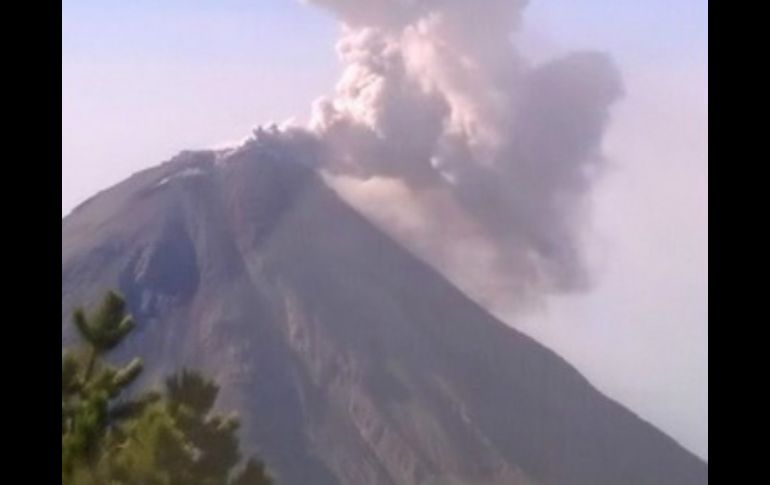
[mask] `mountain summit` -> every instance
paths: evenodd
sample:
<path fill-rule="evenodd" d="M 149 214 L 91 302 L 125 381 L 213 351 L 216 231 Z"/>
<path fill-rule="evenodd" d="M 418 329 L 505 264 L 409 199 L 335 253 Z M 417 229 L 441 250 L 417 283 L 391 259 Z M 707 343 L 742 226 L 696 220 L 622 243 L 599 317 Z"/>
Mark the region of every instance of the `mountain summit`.
<path fill-rule="evenodd" d="M 73 305 L 94 303 L 106 289 L 117 288 L 124 294 L 139 326 L 115 358 L 140 355 L 150 370 L 139 385 L 154 386 L 162 376 L 184 366 L 201 369 L 222 385 L 221 407 L 240 411 L 245 442 L 268 462 L 282 485 L 436 485 L 440 484 L 583 485 L 706 485 L 707 465 L 670 438 L 601 393 L 564 360 L 535 341 L 500 322 L 429 267 L 376 228 L 326 186 L 315 170 L 281 151 L 253 141 L 229 152 L 185 152 L 161 165 L 139 173 L 85 202 L 62 221 L 62 343 L 75 343 L 69 318 Z"/>

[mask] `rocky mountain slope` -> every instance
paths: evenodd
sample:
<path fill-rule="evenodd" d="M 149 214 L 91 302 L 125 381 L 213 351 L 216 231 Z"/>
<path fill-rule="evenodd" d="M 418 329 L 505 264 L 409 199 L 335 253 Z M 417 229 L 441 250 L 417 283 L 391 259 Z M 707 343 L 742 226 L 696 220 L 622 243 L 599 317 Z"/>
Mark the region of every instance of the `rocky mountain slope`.
<path fill-rule="evenodd" d="M 502 324 L 341 201 L 310 168 L 254 141 L 231 153 L 187 152 L 168 162 L 135 175 L 84 203 L 62 221 L 62 345 L 74 343 L 69 317 L 73 305 L 96 301 L 107 288 L 118 288 L 127 298 L 139 326 L 115 358 L 141 355 L 149 370 L 142 385 L 153 385 L 165 374 L 184 366 L 203 370 L 223 384 L 221 407 L 240 411 L 246 443 L 266 459 L 283 485 L 540 484 L 544 485 L 707 484 L 707 465 L 646 422 L 598 392 L 568 363 L 530 338 Z"/>

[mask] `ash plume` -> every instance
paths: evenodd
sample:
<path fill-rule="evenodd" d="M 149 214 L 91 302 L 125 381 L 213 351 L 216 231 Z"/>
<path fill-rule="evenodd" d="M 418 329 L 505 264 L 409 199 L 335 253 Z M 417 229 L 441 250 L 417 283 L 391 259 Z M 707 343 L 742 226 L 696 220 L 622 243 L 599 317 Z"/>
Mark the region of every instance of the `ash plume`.
<path fill-rule="evenodd" d="M 582 243 L 592 186 L 605 164 L 600 147 L 611 104 L 622 94 L 621 78 L 610 58 L 600 52 L 575 52 L 542 65 L 532 65 L 519 54 L 512 39 L 527 2 L 512 0 L 308 0 L 334 14 L 342 24 L 342 34 L 336 49 L 345 67 L 333 95 L 316 101 L 307 130 L 317 139 L 323 173 L 331 186 L 379 225 L 481 302 L 524 300 L 544 293 L 582 290 L 590 284 Z"/>

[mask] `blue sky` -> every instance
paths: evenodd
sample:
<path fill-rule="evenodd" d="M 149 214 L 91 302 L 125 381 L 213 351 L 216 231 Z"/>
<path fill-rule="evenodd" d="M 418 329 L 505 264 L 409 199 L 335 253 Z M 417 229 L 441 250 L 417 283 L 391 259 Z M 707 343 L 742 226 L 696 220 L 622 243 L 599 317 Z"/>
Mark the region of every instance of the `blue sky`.
<path fill-rule="evenodd" d="M 702 456 L 707 456 L 708 409 L 707 130 L 708 99 L 707 0 L 530 0 L 521 40 L 534 57 L 546 57 L 564 49 L 591 48 L 612 52 L 624 74 L 628 95 L 615 112 L 605 148 L 618 168 L 596 195 L 596 231 L 607 240 L 609 261 L 601 283 L 592 294 L 576 300 L 552 302 L 550 313 L 521 327 L 575 363 L 598 387 L 657 424 Z M 238 140 L 259 123 L 307 118 L 312 100 L 331 91 L 339 70 L 333 47 L 339 27 L 324 11 L 289 0 L 168 0 L 164 1 L 64 0 L 62 26 L 62 215 L 79 202 L 136 171 L 161 162 L 182 149 L 208 147 Z"/>
<path fill-rule="evenodd" d="M 703 63 L 707 61 L 708 13 L 707 0 L 580 0 L 532 0 L 526 15 L 529 22 L 537 25 L 558 41 L 573 48 L 593 48 L 610 50 L 620 56 L 652 62 L 674 62 Z"/>
<path fill-rule="evenodd" d="M 64 0 L 62 25 L 63 161 L 65 168 L 72 166 L 75 173 L 64 188 L 63 213 L 96 189 L 116 181 L 144 165 L 159 161 L 182 147 L 215 144 L 245 134 L 252 124 L 289 117 L 305 117 L 311 100 L 332 88 L 338 69 L 332 46 L 338 29 L 332 18 L 317 8 L 306 6 L 295 0 L 181 0 L 120 2 L 113 0 Z M 531 0 L 525 18 L 527 28 L 547 36 L 549 41 L 572 48 L 598 48 L 612 51 L 622 65 L 667 65 L 676 69 L 706 69 L 707 7 L 706 0 L 611 0 Z M 110 170 L 104 168 L 108 157 Z"/>
<path fill-rule="evenodd" d="M 65 62 L 114 60 L 129 61 L 170 61 L 175 63 L 244 62 L 263 59 L 279 66 L 299 57 L 309 62 L 307 38 L 315 38 L 328 41 L 334 38 L 335 24 L 317 11 L 288 0 L 263 0 L 259 2 L 234 0 L 198 2 L 167 1 L 163 2 L 127 2 L 76 0 L 64 0 L 63 5 L 63 58 Z"/>
<path fill-rule="evenodd" d="M 85 0 L 63 0 L 63 58 L 65 62 L 113 60 L 117 58 L 137 60 L 167 60 L 185 62 L 266 60 L 278 65 L 298 59 L 320 68 L 331 55 L 330 42 L 334 39 L 336 27 L 332 19 L 316 8 L 304 6 L 295 0 L 224 0 L 151 2 L 146 0 L 128 2 Z M 606 49 L 628 56 L 674 62 L 706 62 L 707 26 L 707 0 L 612 0 L 531 0 L 526 13 L 526 22 L 546 31 L 556 41 L 574 48 L 588 47 Z M 254 50 L 257 45 L 266 48 Z"/>
<path fill-rule="evenodd" d="M 195 148 L 223 142 L 246 135 L 254 124 L 305 115 L 311 100 L 332 86 L 338 69 L 332 46 L 337 26 L 321 12 L 287 0 L 180 2 L 132 2 L 67 0 L 63 2 L 62 37 L 62 113 L 63 215 L 82 199 L 144 167 L 158 163 L 183 148 Z"/>

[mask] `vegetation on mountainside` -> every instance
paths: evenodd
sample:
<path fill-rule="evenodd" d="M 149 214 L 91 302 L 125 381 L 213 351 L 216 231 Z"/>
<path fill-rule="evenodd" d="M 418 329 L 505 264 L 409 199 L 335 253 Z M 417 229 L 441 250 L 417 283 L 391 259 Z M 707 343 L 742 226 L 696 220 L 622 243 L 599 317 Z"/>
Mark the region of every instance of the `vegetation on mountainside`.
<path fill-rule="evenodd" d="M 114 292 L 109 292 L 96 310 L 88 315 L 81 307 L 74 312 L 73 320 L 83 343 L 82 348 L 64 351 L 62 355 L 62 485 L 132 485 L 137 484 L 168 485 L 270 485 L 272 481 L 264 465 L 259 459 L 251 458 L 242 463 L 237 434 L 238 422 L 234 416 L 221 416 L 212 412 L 219 390 L 217 384 L 194 371 L 184 370 L 167 378 L 163 390 L 134 395 L 127 390 L 142 372 L 142 362 L 137 358 L 119 368 L 106 363 L 105 356 L 122 342 L 134 327 L 133 319 L 127 314 L 125 300 Z"/>

